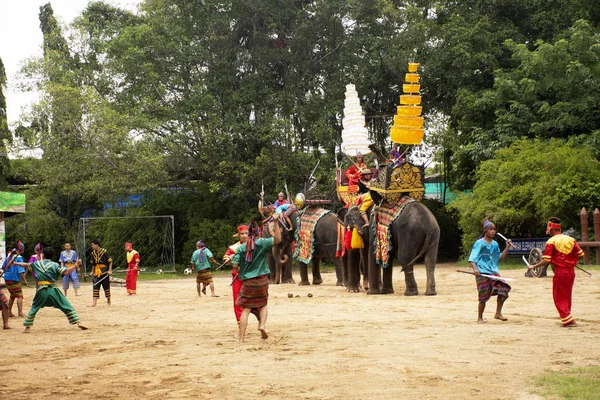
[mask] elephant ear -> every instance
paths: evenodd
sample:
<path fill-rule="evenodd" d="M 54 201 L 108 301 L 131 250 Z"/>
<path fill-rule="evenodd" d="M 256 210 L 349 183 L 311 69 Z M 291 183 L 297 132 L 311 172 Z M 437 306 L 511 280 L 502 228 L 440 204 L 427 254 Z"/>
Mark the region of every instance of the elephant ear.
<path fill-rule="evenodd" d="M 341 208 L 337 213 L 337 218 L 339 223 L 343 225 L 345 225 L 345 218 L 348 211 L 348 208 Z"/>

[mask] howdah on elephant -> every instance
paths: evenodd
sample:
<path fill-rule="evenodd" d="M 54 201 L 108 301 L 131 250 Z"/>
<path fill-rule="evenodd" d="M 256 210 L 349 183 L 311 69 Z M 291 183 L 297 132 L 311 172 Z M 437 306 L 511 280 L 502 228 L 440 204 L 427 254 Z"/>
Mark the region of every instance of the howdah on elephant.
<path fill-rule="evenodd" d="M 417 295 L 418 290 L 414 274 L 414 265 L 420 258 L 424 256 L 427 278 L 426 295 L 436 295 L 436 288 L 434 275 L 440 235 L 440 230 L 436 218 L 426 206 L 419 202 L 412 202 L 405 205 L 403 210 L 390 226 L 391 239 L 389 255 L 389 266 L 385 268 L 377 264 L 375 253 L 373 249 L 373 232 L 369 233 L 369 240 L 365 241 L 365 247 L 369 246 L 368 253 L 368 273 L 369 287 L 368 294 L 378 294 L 393 293 L 392 275 L 393 271 L 392 264 L 396 257 L 405 273 L 406 288 L 404 294 L 408 296 Z M 360 214 L 359 207 L 354 206 L 349 208 L 345 215 L 344 222 L 347 227 L 361 227 L 365 224 Z M 359 270 L 356 266 L 351 270 Z M 370 226 L 365 229 L 372 230 Z M 371 215 L 370 209 L 367 215 Z"/>
<path fill-rule="evenodd" d="M 323 282 L 320 271 L 320 262 L 324 257 L 335 265 L 336 276 L 337 280 L 336 285 L 343 286 L 342 264 L 340 259 L 336 257 L 337 235 L 337 218 L 336 214 L 329 212 L 319 219 L 314 227 L 313 239 L 314 243 L 314 249 L 311 261 L 313 279 L 312 284 L 317 285 Z M 288 215 L 292 225 L 291 229 L 283 228 L 281 234 L 281 242 L 277 245 L 273 247 L 273 254 L 276 263 L 287 261 L 285 252 L 295 239 L 295 234 L 298 229 L 298 211 L 294 211 Z M 309 285 L 308 272 L 308 265 L 298 259 L 297 264 L 300 270 L 301 280 L 300 285 Z"/>

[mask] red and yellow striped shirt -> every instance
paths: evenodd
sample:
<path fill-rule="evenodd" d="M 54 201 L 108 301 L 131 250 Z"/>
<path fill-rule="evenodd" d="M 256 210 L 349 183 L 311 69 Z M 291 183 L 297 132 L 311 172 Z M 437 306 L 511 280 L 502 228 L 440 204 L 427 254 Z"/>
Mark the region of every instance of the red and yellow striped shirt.
<path fill-rule="evenodd" d="M 563 234 L 556 234 L 547 241 L 543 255 L 543 259 L 552 263 L 555 268 L 573 268 L 578 262 L 578 258 L 583 256 L 585 254 L 573 238 Z"/>

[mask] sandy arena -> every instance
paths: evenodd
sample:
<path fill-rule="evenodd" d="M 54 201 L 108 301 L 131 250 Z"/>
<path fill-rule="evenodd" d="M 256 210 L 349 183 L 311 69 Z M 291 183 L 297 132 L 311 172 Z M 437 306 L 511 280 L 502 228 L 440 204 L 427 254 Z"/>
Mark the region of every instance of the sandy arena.
<path fill-rule="evenodd" d="M 0 386 L 2 398 L 118 399 L 211 398 L 226 399 L 392 399 L 406 397 L 416 399 L 537 399 L 531 377 L 546 370 L 562 370 L 574 367 L 597 365 L 600 352 L 600 272 L 590 278 L 578 271 L 575 284 L 573 314 L 581 327 L 562 328 L 551 297 L 552 278 L 524 278 L 524 270 L 503 271 L 503 276 L 517 279 L 503 310 L 508 322 L 494 320 L 495 298 L 486 307 L 487 324 L 477 324 L 477 296 L 474 277 L 455 272 L 456 265 L 439 265 L 436 274 L 438 296 L 403 297 L 404 279 L 398 268 L 394 273 L 395 294 L 382 296 L 349 293 L 335 285 L 334 273 L 322 274 L 325 281 L 321 286 L 271 285 L 268 326 L 271 337 L 262 341 L 255 318 L 250 315 L 247 342 L 241 345 L 233 338 L 236 331 L 229 276 L 214 279 L 218 298 L 197 297 L 193 278 L 186 279 L 138 282 L 138 295 L 127 297 L 125 288 L 112 287 L 113 305 L 107 308 L 102 294 L 98 307 L 91 309 L 91 284 L 84 285 L 78 298 L 69 290 L 69 298 L 89 330 L 84 332 L 69 324 L 65 316 L 54 308 L 41 309 L 30 334 L 23 334 L 22 319 L 10 318 L 11 330 L 0 332 L 3 346 Z M 425 267 L 417 265 L 415 272 L 420 291 L 424 293 Z M 25 287 L 25 314 L 29 309 L 35 290 Z M 288 293 L 300 296 L 288 299 Z"/>

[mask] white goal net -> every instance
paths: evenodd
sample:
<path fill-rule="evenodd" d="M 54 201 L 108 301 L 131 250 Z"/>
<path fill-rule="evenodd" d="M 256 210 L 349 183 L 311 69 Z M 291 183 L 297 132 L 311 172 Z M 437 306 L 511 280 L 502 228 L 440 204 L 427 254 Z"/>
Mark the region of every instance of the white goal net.
<path fill-rule="evenodd" d="M 102 248 L 105 248 L 113 259 L 113 271 L 119 272 L 125 270 L 127 264 L 124 246 L 126 242 L 131 242 L 134 249 L 139 252 L 141 260 L 140 267 L 141 271 L 154 272 L 160 270 L 167 272 L 173 272 L 175 268 L 174 217 L 170 216 L 142 216 L 120 217 L 102 217 L 80 218 L 78 228 L 77 245 L 78 255 L 82 259 L 84 272 L 87 276 L 90 272 L 90 262 L 91 242 L 95 239 L 99 240 Z"/>

